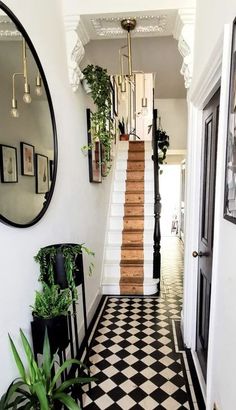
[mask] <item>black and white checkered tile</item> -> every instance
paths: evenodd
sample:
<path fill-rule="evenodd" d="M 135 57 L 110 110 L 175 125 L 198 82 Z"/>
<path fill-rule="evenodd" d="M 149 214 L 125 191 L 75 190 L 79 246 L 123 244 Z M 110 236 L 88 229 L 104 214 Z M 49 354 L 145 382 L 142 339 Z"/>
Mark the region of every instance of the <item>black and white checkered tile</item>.
<path fill-rule="evenodd" d="M 93 382 L 91 386 L 84 386 L 83 405 L 85 409 L 134 410 L 143 409 L 147 410 L 160 409 L 174 410 L 181 409 L 197 410 L 198 408 L 185 353 L 179 351 L 176 333 L 175 324 L 180 318 L 180 312 L 182 301 L 182 254 L 175 238 L 170 238 L 175 244 L 176 264 L 172 267 L 163 257 L 162 291 L 160 297 L 106 297 L 103 306 L 94 335 L 89 357 L 91 374 L 97 378 L 97 383 Z"/>

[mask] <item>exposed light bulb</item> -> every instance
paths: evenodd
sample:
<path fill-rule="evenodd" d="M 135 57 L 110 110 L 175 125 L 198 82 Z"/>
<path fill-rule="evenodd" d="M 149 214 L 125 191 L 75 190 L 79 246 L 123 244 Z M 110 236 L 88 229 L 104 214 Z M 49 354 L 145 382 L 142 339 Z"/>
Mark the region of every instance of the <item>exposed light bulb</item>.
<path fill-rule="evenodd" d="M 10 113 L 13 118 L 18 118 L 19 116 L 19 112 L 17 108 L 17 100 L 14 98 L 12 98 L 12 103 Z"/>
<path fill-rule="evenodd" d="M 28 83 L 25 83 L 24 88 L 24 90 L 23 101 L 28 104 L 31 103 L 32 99 L 31 98 L 30 91 L 30 87 Z"/>
<path fill-rule="evenodd" d="M 35 93 L 37 96 L 41 96 L 43 92 L 42 87 L 42 81 L 40 75 L 38 74 L 36 78 L 36 82 Z"/>
<path fill-rule="evenodd" d="M 10 112 L 11 116 L 14 118 L 18 118 L 19 116 L 19 112 L 17 108 L 12 108 Z"/>

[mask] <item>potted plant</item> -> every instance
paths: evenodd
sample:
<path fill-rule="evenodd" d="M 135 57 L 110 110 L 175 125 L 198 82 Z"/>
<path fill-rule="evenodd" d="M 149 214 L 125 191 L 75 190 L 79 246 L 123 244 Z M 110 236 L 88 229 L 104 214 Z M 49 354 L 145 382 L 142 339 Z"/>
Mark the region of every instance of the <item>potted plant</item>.
<path fill-rule="evenodd" d="M 40 276 L 39 280 L 50 285 L 54 284 L 59 285 L 61 289 L 69 288 L 72 293 L 72 297 L 75 302 L 77 299 L 77 286 L 82 283 L 83 277 L 83 252 L 90 256 L 95 256 L 94 252 L 82 244 L 64 243 L 66 244 L 56 244 L 41 248 L 35 257 L 36 262 L 40 263 Z M 91 274 L 94 266 L 92 261 L 89 265 L 89 274 Z"/>
<path fill-rule="evenodd" d="M 129 134 L 126 134 L 125 131 L 125 126 L 124 119 L 123 117 L 121 122 L 119 119 L 118 126 L 120 133 L 120 140 L 123 141 L 128 141 L 129 139 Z"/>
<path fill-rule="evenodd" d="M 79 384 L 89 383 L 95 379 L 91 377 L 82 377 L 76 376 L 70 377 L 70 371 L 67 372 L 71 366 L 76 366 L 78 370 L 82 367 L 86 368 L 81 362 L 75 359 L 65 360 L 60 367 L 56 366 L 56 357 L 52 356 L 47 331 L 45 334 L 43 349 L 42 363 L 40 365 L 35 361 L 31 347 L 27 339 L 22 330 L 20 330 L 20 334 L 23 348 L 27 362 L 28 369 L 25 367 L 13 341 L 9 335 L 11 348 L 19 373 L 19 377 L 12 382 L 4 395 L 0 398 L 0 410 L 12 409 L 41 410 L 61 409 L 63 405 L 67 409 L 72 410 L 81 409 L 72 397 L 70 393 L 72 388 Z M 63 382 L 61 377 L 63 373 Z"/>
<path fill-rule="evenodd" d="M 96 111 L 91 114 L 91 135 L 93 136 L 92 147 L 98 139 L 103 147 L 104 153 L 101 163 L 105 164 L 104 168 L 106 172 L 104 176 L 108 175 L 111 167 L 110 162 L 110 154 L 113 138 L 114 140 L 113 123 L 111 116 L 112 105 L 111 96 L 111 89 L 110 78 L 106 69 L 96 65 L 88 65 L 83 71 L 84 78 L 91 89 L 91 96 L 96 106 Z M 91 149 L 91 146 L 82 146 L 83 153 L 87 150 Z"/>
<path fill-rule="evenodd" d="M 32 308 L 33 320 L 31 325 L 33 344 L 35 354 L 38 353 L 42 353 L 44 337 L 47 328 L 52 353 L 56 352 L 59 349 L 65 349 L 69 343 L 68 327 L 67 316 L 68 310 L 73 301 L 69 289 L 60 290 L 59 286 L 54 284 L 50 285 L 43 283 L 42 286 L 42 291 L 36 291 L 35 302 Z"/>

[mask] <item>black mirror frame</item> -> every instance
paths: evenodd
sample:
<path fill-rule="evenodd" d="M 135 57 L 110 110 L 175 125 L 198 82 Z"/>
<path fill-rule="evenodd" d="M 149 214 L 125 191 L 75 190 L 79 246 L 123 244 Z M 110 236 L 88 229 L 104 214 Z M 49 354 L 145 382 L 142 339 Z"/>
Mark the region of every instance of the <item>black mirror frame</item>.
<path fill-rule="evenodd" d="M 54 191 L 56 179 L 57 171 L 58 153 L 57 134 L 55 118 L 53 106 L 51 96 L 45 74 L 39 58 L 31 40 L 23 26 L 11 10 L 0 0 L 0 8 L 11 18 L 14 23 L 16 27 L 25 39 L 27 44 L 29 47 L 37 65 L 40 75 L 42 79 L 48 102 L 52 125 L 53 140 L 54 154 L 54 168 L 53 177 L 51 183 L 50 189 L 45 195 L 45 201 L 41 210 L 35 218 L 29 222 L 25 224 L 19 224 L 11 221 L 0 214 L 0 221 L 4 223 L 13 227 L 21 228 L 25 228 L 30 227 L 38 222 L 42 218 L 46 211 L 49 205 Z"/>

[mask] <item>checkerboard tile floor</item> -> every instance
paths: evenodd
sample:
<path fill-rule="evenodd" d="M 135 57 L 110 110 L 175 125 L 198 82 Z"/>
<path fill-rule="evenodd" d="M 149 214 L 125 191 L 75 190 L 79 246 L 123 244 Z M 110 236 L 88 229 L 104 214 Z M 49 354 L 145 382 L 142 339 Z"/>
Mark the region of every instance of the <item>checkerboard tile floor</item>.
<path fill-rule="evenodd" d="M 180 312 L 182 304 L 182 280 L 183 264 L 182 247 L 177 238 L 166 239 L 165 250 L 162 261 L 162 271 L 161 292 L 159 297 L 126 297 L 118 296 L 105 298 L 99 322 L 94 334 L 89 357 L 91 374 L 97 378 L 97 383 L 93 382 L 91 386 L 84 386 L 83 407 L 88 410 L 104 409 L 113 410 L 137 410 L 142 409 L 149 410 L 160 409 L 175 410 L 180 409 L 199 410 L 188 370 L 185 366 L 186 359 L 178 348 L 175 327 L 175 322 L 180 320 Z"/>

